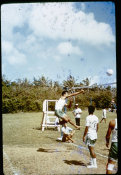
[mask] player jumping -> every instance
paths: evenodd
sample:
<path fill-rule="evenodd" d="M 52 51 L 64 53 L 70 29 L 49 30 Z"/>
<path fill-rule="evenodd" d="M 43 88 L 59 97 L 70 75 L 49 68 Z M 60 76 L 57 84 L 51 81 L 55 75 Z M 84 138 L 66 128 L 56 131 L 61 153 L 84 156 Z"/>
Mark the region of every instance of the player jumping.
<path fill-rule="evenodd" d="M 78 128 L 79 130 L 80 126 L 78 126 L 71 121 L 70 117 L 66 115 L 63 111 L 64 106 L 71 107 L 72 99 L 70 105 L 68 106 L 66 102 L 66 99 L 70 97 L 75 96 L 81 93 L 84 93 L 84 90 L 81 90 L 81 91 L 70 94 L 68 94 L 68 91 L 63 91 L 61 96 L 59 100 L 57 102 L 55 106 L 55 114 L 59 119 L 60 120 L 59 124 L 61 124 L 61 125 L 66 122 L 68 122 L 76 128 Z"/>

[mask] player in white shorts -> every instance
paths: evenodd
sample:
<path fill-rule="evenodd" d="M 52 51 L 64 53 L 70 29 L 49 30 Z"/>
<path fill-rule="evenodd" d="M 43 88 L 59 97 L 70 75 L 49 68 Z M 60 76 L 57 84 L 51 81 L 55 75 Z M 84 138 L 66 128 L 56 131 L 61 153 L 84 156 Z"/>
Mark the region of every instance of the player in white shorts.
<path fill-rule="evenodd" d="M 63 111 L 64 106 L 70 107 L 71 106 L 71 102 L 69 106 L 67 105 L 66 100 L 67 98 L 77 95 L 81 93 L 84 93 L 84 90 L 81 90 L 81 91 L 70 94 L 68 94 L 68 91 L 63 91 L 61 96 L 59 100 L 56 102 L 55 109 L 55 115 L 59 118 L 60 122 L 58 123 L 62 124 L 66 122 L 68 122 L 74 126 L 74 127 L 79 128 L 80 128 L 80 127 L 73 123 L 69 117 L 69 116 L 66 115 Z"/>
<path fill-rule="evenodd" d="M 101 124 L 103 120 L 104 120 L 106 124 L 106 109 L 105 108 L 103 109 L 102 120 L 100 122 Z"/>
<path fill-rule="evenodd" d="M 83 142 L 88 146 L 90 154 L 91 159 L 90 160 L 90 165 L 86 167 L 89 168 L 97 168 L 96 157 L 96 153 L 95 155 L 94 149 L 95 143 L 97 139 L 98 124 L 99 122 L 98 117 L 93 114 L 95 110 L 95 107 L 91 105 L 88 108 L 89 115 L 86 118 L 86 125 L 83 137 Z"/>
<path fill-rule="evenodd" d="M 108 158 L 108 162 L 106 168 L 106 174 L 112 174 L 113 172 L 114 166 L 118 158 L 118 132 L 117 134 L 118 130 L 117 123 L 117 119 L 113 120 L 111 120 L 109 124 L 108 130 L 106 136 L 106 146 L 109 147 L 109 143 L 111 134 L 112 132 L 112 136 L 111 145 Z"/>

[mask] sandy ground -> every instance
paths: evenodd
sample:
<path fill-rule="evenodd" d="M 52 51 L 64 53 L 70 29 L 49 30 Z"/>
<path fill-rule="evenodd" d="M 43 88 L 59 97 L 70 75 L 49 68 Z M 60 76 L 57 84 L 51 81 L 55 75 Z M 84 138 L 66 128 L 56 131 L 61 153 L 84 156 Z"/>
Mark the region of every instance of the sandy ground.
<path fill-rule="evenodd" d="M 33 147 L 25 145 L 19 146 L 10 146 L 4 145 L 3 150 L 4 157 L 3 162 L 4 174 L 7 175 L 41 175 L 62 174 L 69 174 L 67 175 L 74 174 L 105 174 L 105 168 L 107 161 L 107 159 L 97 155 L 97 160 L 98 168 L 96 169 L 87 169 L 87 165 L 89 161 L 89 153 L 88 151 L 83 149 L 79 149 L 79 148 L 70 143 L 65 143 L 57 142 L 57 144 L 46 144 L 42 146 L 44 147 Z"/>
<path fill-rule="evenodd" d="M 98 134 L 98 139 L 95 145 L 95 151 L 107 157 L 102 157 L 97 154 L 97 161 L 98 169 L 87 169 L 87 165 L 89 162 L 90 158 L 88 150 L 83 149 L 78 147 L 79 144 L 84 147 L 85 146 L 82 140 L 83 135 L 85 126 L 85 118 L 87 114 L 86 110 L 81 121 L 82 125 L 81 131 L 77 130 L 73 138 L 75 145 L 70 143 L 65 143 L 56 141 L 56 138 L 60 137 L 60 133 L 52 129 L 48 129 L 44 131 L 45 132 L 40 131 L 40 124 L 42 113 L 24 113 L 3 115 L 3 120 L 3 163 L 4 175 L 60 175 L 87 174 L 106 174 L 106 170 L 107 158 L 109 151 L 105 144 L 105 137 L 109 121 L 111 119 L 115 118 L 115 114 L 109 113 L 109 117 L 107 119 L 107 124 L 100 124 Z M 101 111 L 96 111 L 98 115 L 101 119 Z M 113 172 L 116 173 L 116 170 Z"/>

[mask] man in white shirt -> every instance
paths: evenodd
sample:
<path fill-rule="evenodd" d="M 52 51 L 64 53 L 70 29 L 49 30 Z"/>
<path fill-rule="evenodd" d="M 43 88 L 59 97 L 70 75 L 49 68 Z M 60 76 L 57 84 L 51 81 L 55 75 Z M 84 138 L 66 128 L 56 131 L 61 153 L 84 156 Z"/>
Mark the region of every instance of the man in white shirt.
<path fill-rule="evenodd" d="M 80 119 L 82 112 L 82 111 L 78 106 L 78 104 L 75 104 L 75 110 L 74 108 L 73 113 L 75 117 L 75 121 L 77 126 L 80 126 Z"/>
<path fill-rule="evenodd" d="M 71 142 L 69 141 L 74 142 L 72 139 L 72 137 L 75 132 L 73 129 L 67 126 L 66 121 L 63 125 L 62 129 L 61 129 L 63 137 L 62 138 L 63 143 L 64 142 L 68 142 L 66 141 Z"/>
<path fill-rule="evenodd" d="M 72 100 L 71 102 L 68 106 L 66 103 L 66 99 L 73 96 L 77 95 L 81 93 L 84 93 L 84 90 L 80 90 L 79 92 L 71 93 L 73 94 L 68 94 L 68 91 L 63 91 L 61 96 L 60 99 L 56 102 L 55 109 L 55 114 L 59 119 L 60 121 L 60 119 L 62 120 L 58 123 L 60 124 L 64 124 L 62 123 L 68 122 L 74 126 L 74 127 L 79 128 L 80 128 L 80 127 L 76 125 L 71 121 L 70 117 L 66 115 L 63 111 L 64 106 L 67 106 L 69 109 L 71 106 Z"/>
<path fill-rule="evenodd" d="M 83 137 L 83 142 L 85 142 L 89 149 L 90 155 L 91 156 L 90 165 L 86 167 L 89 168 L 97 168 L 96 157 L 96 153 L 95 155 L 94 149 L 95 143 L 97 139 L 98 123 L 99 123 L 98 118 L 98 117 L 93 114 L 95 110 L 95 107 L 90 105 L 88 108 L 89 115 L 86 118 L 86 125 Z"/>
<path fill-rule="evenodd" d="M 118 130 L 117 121 L 117 117 L 115 120 L 111 120 L 109 123 L 109 125 L 106 136 L 106 146 L 109 147 L 109 144 L 111 133 L 112 135 L 111 145 L 108 158 L 108 162 L 106 168 L 106 174 L 112 174 L 113 172 L 114 166 L 118 158 Z"/>

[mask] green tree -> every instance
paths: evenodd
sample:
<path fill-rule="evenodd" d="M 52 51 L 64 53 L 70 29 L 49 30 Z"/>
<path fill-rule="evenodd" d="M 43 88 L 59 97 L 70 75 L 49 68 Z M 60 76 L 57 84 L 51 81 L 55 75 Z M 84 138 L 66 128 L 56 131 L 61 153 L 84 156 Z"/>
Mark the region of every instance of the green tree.
<path fill-rule="evenodd" d="M 90 84 L 90 82 L 88 78 L 87 78 L 84 80 L 81 81 L 83 82 L 85 86 L 89 86 Z"/>
<path fill-rule="evenodd" d="M 112 97 L 112 95 L 110 91 L 104 91 L 102 92 L 101 92 L 94 96 L 94 101 L 96 105 L 97 108 L 103 108 L 101 109 L 106 108 L 107 108 L 111 105 L 110 104 Z"/>
<path fill-rule="evenodd" d="M 68 79 L 63 81 L 63 86 L 66 87 L 71 88 L 75 86 L 76 82 L 75 78 L 72 76 L 70 75 L 66 78 Z"/>
<path fill-rule="evenodd" d="M 17 80 L 13 82 L 7 80 L 5 76 L 3 76 L 2 79 L 2 112 L 5 113 L 15 112 L 22 111 L 42 111 L 43 105 L 43 101 L 46 99 L 54 100 L 59 99 L 60 96 L 62 91 L 63 90 L 62 85 L 60 85 L 58 81 L 53 82 L 47 78 L 43 76 L 41 78 L 37 79 L 35 78 L 31 84 L 26 78 L 22 80 L 20 79 Z M 111 102 L 111 100 L 113 97 L 117 103 L 116 89 L 106 89 L 108 88 L 101 89 L 97 88 L 92 88 L 90 89 L 85 89 L 85 93 L 79 95 L 75 97 L 76 103 L 79 103 L 83 109 L 84 108 L 86 107 L 90 104 L 90 100 L 91 98 L 93 103 L 98 109 L 100 108 L 109 107 Z M 63 81 L 64 85 L 64 86 L 68 86 L 70 88 L 77 86 L 79 86 L 80 85 L 76 83 L 76 79 L 71 76 L 67 76 L 67 80 Z M 52 108 L 50 109 L 54 109 L 53 103 L 50 107 Z M 89 83 L 85 83 L 86 86 Z M 81 87 L 84 84 L 80 84 Z"/>

